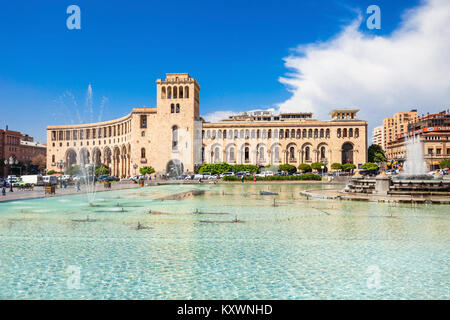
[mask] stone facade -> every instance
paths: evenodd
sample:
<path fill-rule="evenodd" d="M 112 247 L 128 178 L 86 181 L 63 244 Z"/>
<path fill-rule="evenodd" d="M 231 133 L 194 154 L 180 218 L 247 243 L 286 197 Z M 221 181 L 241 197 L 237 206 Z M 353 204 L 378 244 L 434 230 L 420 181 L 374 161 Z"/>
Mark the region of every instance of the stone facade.
<path fill-rule="evenodd" d="M 367 122 L 356 118 L 357 110 L 351 109 L 333 110 L 330 121 L 319 121 L 312 119 L 311 113 L 299 113 L 275 115 L 262 111 L 251 115 L 245 114 L 215 123 L 205 122 L 200 116 L 200 85 L 186 73 L 166 74 L 166 79 L 156 80 L 157 94 L 157 108 L 135 108 L 125 117 L 115 120 L 98 123 L 66 126 L 47 126 L 48 155 L 47 160 L 47 169 L 59 170 L 75 164 L 86 164 L 94 162 L 107 164 L 112 170 L 112 174 L 123 177 L 137 174 L 140 167 L 151 166 L 161 173 L 179 174 L 186 171 L 193 172 L 204 163 L 216 162 L 245 163 L 261 165 L 288 163 L 295 164 L 324 161 L 330 164 L 336 162 L 351 162 L 357 165 L 367 162 Z"/>

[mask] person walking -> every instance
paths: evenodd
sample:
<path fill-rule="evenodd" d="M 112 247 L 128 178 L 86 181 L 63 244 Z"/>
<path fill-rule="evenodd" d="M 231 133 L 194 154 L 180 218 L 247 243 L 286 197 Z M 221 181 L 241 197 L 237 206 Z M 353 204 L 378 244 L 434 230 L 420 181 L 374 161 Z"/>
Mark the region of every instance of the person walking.
<path fill-rule="evenodd" d="M 244 183 L 244 175 L 242 175 L 241 178 L 241 183 Z"/>
<path fill-rule="evenodd" d="M 3 181 L 2 186 L 2 195 L 5 196 L 6 196 L 6 181 Z"/>
<path fill-rule="evenodd" d="M 80 180 L 77 180 L 77 192 L 80 191 L 81 191 L 80 186 Z"/>

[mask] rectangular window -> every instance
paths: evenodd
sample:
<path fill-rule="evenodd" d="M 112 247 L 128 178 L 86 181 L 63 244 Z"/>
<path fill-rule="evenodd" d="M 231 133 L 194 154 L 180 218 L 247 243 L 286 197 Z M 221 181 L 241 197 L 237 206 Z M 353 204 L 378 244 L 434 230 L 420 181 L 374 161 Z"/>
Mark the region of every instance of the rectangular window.
<path fill-rule="evenodd" d="M 433 149 L 431 148 L 428 149 L 428 153 L 430 156 L 433 152 Z"/>
<path fill-rule="evenodd" d="M 140 127 L 143 128 L 147 128 L 147 116 L 145 115 L 141 115 L 140 118 Z"/>

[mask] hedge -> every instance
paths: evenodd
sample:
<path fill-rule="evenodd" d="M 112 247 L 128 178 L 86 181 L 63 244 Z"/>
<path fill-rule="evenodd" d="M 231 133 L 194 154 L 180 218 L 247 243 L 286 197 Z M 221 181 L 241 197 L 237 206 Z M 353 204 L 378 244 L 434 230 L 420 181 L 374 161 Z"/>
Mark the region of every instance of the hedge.
<path fill-rule="evenodd" d="M 201 173 L 208 172 L 212 174 L 221 174 L 227 172 L 232 172 L 234 169 L 234 172 L 241 172 L 246 171 L 254 173 L 255 172 L 259 172 L 259 168 L 257 166 L 251 165 L 247 165 L 241 164 L 231 165 L 227 163 L 219 163 L 217 164 L 204 164 L 204 165 L 200 167 L 198 172 Z"/>
<path fill-rule="evenodd" d="M 270 176 L 264 177 L 254 176 L 256 177 L 249 176 L 245 176 L 244 179 L 246 181 L 253 181 L 253 179 L 256 179 L 256 181 L 301 181 L 308 180 L 321 181 L 322 179 L 323 178 L 319 175 L 313 174 L 301 174 L 303 175 L 293 176 Z M 234 176 L 226 176 L 221 180 L 226 181 L 239 181 L 242 179 L 241 178 Z"/>

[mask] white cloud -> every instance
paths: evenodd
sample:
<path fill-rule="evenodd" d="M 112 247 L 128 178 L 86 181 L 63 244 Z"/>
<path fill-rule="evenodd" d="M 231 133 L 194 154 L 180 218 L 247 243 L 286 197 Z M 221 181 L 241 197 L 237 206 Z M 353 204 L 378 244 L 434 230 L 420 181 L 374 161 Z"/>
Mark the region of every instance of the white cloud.
<path fill-rule="evenodd" d="M 202 116 L 205 121 L 208 122 L 217 122 L 227 118 L 230 116 L 237 114 L 236 112 L 232 111 L 216 111 L 214 112 L 208 113 Z"/>
<path fill-rule="evenodd" d="M 278 105 L 282 112 L 313 111 L 318 119 L 327 119 L 329 111 L 334 108 L 347 107 L 356 107 L 361 109 L 359 117 L 368 120 L 371 127 L 379 125 L 383 118 L 399 111 L 407 111 L 412 108 L 418 108 L 419 113 L 432 112 L 447 109 L 450 104 L 450 0 L 428 0 L 422 5 L 407 11 L 402 18 L 402 22 L 396 31 L 389 35 L 383 37 L 364 34 L 358 30 L 361 23 L 366 24 L 361 15 L 334 38 L 324 43 L 301 46 L 296 49 L 294 54 L 285 59 L 285 65 L 292 71 L 285 77 L 281 77 L 280 81 L 292 92 L 292 97 Z M 383 8 L 381 8 L 381 17 L 383 20 Z"/>

